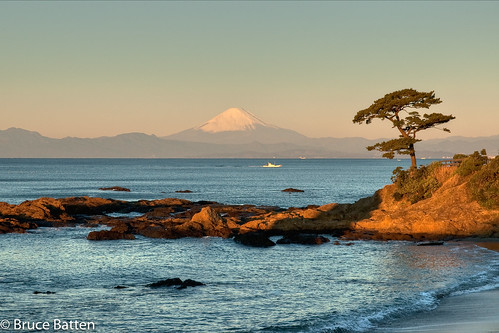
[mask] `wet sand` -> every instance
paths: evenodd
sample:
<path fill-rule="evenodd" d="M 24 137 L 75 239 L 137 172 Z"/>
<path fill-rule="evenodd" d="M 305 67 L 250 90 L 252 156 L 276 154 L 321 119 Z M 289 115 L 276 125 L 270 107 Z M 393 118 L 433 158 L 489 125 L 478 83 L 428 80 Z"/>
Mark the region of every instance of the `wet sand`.
<path fill-rule="evenodd" d="M 499 333 L 499 289 L 451 297 L 444 299 L 436 309 L 429 312 L 417 314 L 413 317 L 401 320 L 376 330 L 377 333 L 385 332 L 390 333 L 398 332 L 402 333 L 409 332 L 413 333 L 420 332 L 459 333 Z"/>
<path fill-rule="evenodd" d="M 499 289 L 498 289 L 450 297 L 443 299 L 436 309 L 432 311 L 417 314 L 411 317 L 399 320 L 375 330 L 376 333 L 386 332 L 391 333 L 399 332 L 404 333 L 408 332 L 415 333 L 431 332 L 448 333 L 499 333 Z M 499 251 L 499 239 L 476 239 L 474 240 L 464 240 L 494 251 Z"/>

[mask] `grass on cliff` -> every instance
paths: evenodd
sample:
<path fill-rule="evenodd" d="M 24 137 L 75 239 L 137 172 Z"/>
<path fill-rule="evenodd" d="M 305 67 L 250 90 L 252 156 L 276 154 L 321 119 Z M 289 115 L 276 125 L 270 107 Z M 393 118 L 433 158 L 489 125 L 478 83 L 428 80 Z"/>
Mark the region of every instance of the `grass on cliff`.
<path fill-rule="evenodd" d="M 400 167 L 394 170 L 392 180 L 397 188 L 394 194 L 394 199 L 399 200 L 406 199 L 413 203 L 429 198 L 441 187 L 444 182 L 455 174 L 459 175 L 463 182 L 466 182 L 473 199 L 477 201 L 482 206 L 489 209 L 499 209 L 499 155 L 490 161 L 487 157 L 485 150 L 468 155 L 455 155 L 453 159 L 463 159 L 458 168 L 445 166 L 438 162 L 434 162 L 428 165 L 419 168 L 415 170 L 404 170 Z"/>

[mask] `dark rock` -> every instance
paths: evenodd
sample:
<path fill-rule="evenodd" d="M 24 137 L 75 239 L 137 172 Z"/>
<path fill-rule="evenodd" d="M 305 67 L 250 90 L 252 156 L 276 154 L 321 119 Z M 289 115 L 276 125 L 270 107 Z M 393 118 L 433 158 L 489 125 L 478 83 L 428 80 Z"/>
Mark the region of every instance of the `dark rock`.
<path fill-rule="evenodd" d="M 149 284 L 145 285 L 148 287 L 155 288 L 162 287 L 166 287 L 178 285 L 182 285 L 183 281 L 179 278 L 172 278 L 170 279 L 162 280 Z"/>
<path fill-rule="evenodd" d="M 285 236 L 277 241 L 277 244 L 293 244 L 314 245 L 319 245 L 331 241 L 327 238 L 322 236 L 317 235 L 297 234 L 291 234 L 293 235 L 289 235 Z"/>
<path fill-rule="evenodd" d="M 261 233 L 249 232 L 251 233 L 240 234 L 234 237 L 234 240 L 239 243 L 243 245 L 255 247 L 268 247 L 275 246 L 276 244 L 268 238 L 268 236 L 262 233 Z"/>
<path fill-rule="evenodd" d="M 113 288 L 115 289 L 124 289 L 129 288 L 127 286 L 119 285 L 118 285 Z"/>
<path fill-rule="evenodd" d="M 146 226 L 137 230 L 136 233 L 137 233 L 146 237 L 153 238 L 158 238 L 175 239 L 180 237 L 172 232 L 172 231 L 160 226 L 153 225 L 151 226 Z"/>
<path fill-rule="evenodd" d="M 178 190 L 174 192 L 178 193 L 192 193 L 192 191 L 190 190 Z"/>
<path fill-rule="evenodd" d="M 282 192 L 304 192 L 304 190 L 297 189 L 293 188 L 287 188 L 281 191 Z"/>
<path fill-rule="evenodd" d="M 191 279 L 187 279 L 183 281 L 182 285 L 189 286 L 189 287 L 202 286 L 206 284 L 196 281 Z"/>
<path fill-rule="evenodd" d="M 177 290 L 178 289 L 184 289 L 188 287 L 193 287 L 206 285 L 202 283 L 194 280 L 188 279 L 184 281 L 178 278 L 170 278 L 172 279 L 161 280 L 157 282 L 146 285 L 148 287 L 152 288 L 167 287 L 174 286 L 178 286 Z"/>
<path fill-rule="evenodd" d="M 127 234 L 131 234 L 133 230 L 129 224 L 125 223 L 120 223 L 120 224 L 113 226 L 111 230 L 109 231 L 114 232 L 115 232 Z"/>
<path fill-rule="evenodd" d="M 60 200 L 65 209 L 68 214 L 73 215 L 102 215 L 107 212 L 121 212 L 131 208 L 131 203 L 125 201 L 92 197 L 85 196 L 83 197 L 73 197 L 61 199 Z"/>
<path fill-rule="evenodd" d="M 124 239 L 131 240 L 136 239 L 134 235 L 130 233 L 126 233 L 110 230 L 103 230 L 101 231 L 93 231 L 88 234 L 87 239 L 88 240 L 98 241 L 103 240 L 115 240 Z"/>
<path fill-rule="evenodd" d="M 99 188 L 99 190 L 104 191 L 117 191 L 126 192 L 130 192 L 131 190 L 127 188 L 116 186 L 112 186 L 114 187 L 105 187 Z"/>
<path fill-rule="evenodd" d="M 43 292 L 41 291 L 34 291 L 33 294 L 48 294 L 46 295 L 52 294 L 56 294 L 56 292 L 48 291 Z"/>

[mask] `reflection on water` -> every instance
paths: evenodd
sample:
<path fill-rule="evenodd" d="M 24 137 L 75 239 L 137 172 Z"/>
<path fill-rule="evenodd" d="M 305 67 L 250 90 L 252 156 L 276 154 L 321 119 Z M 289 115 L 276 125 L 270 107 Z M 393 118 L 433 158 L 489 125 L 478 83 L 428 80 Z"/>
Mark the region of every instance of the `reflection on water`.
<path fill-rule="evenodd" d="M 88 242 L 85 238 L 88 228 L 67 228 L 61 229 L 41 228 L 34 233 L 0 235 L 0 300 L 0 315 L 4 318 L 23 318 L 27 320 L 76 319 L 96 322 L 96 332 L 127 332 L 131 331 L 164 332 L 316 332 L 326 329 L 347 328 L 354 332 L 363 330 L 387 318 L 434 306 L 440 295 L 458 290 L 475 288 L 487 284 L 499 275 L 496 253 L 469 246 L 452 244 L 433 248 L 416 247 L 412 243 L 357 241 L 351 247 L 335 246 L 332 242 L 319 246 L 281 245 L 268 249 L 250 248 L 239 245 L 232 240 L 215 238 L 167 240 L 138 237 L 133 241 Z M 181 290 L 169 288 L 151 289 L 144 286 L 158 280 L 173 277 L 202 281 L 206 286 Z M 57 292 L 52 295 L 33 295 L 36 290 Z M 126 285 L 128 289 L 113 289 L 117 285 Z"/>

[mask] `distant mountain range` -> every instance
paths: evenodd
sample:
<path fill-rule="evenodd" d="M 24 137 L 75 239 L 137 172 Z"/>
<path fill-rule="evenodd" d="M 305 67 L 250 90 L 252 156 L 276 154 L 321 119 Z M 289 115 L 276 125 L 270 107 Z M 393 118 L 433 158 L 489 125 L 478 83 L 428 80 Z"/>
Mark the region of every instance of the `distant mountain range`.
<path fill-rule="evenodd" d="M 111 137 L 85 138 L 68 137 L 60 139 L 45 137 L 36 132 L 15 128 L 0 131 L 0 158 L 28 157 L 49 158 L 65 157 L 70 158 L 199 158 L 293 158 L 303 157 L 310 158 L 373 158 L 380 157 L 380 152 L 368 152 L 365 147 L 383 139 L 371 140 L 357 137 L 345 138 L 309 138 L 295 131 L 267 124 L 252 114 L 240 108 L 230 108 L 202 125 L 165 137 L 160 137 L 138 133 L 128 133 Z M 487 149 L 489 155 L 499 155 L 499 135 L 495 136 L 472 138 L 454 136 L 444 139 L 426 140 L 417 144 L 417 157 L 434 158 L 450 157 L 457 153 L 471 153 L 476 150 Z"/>

